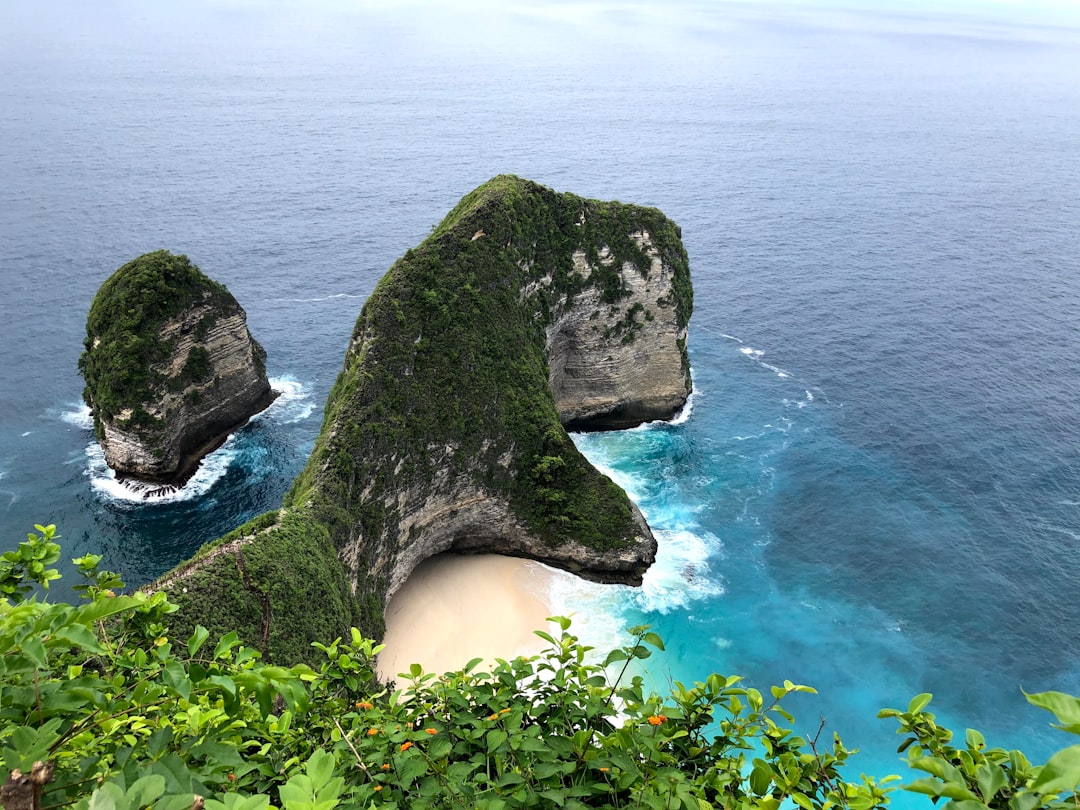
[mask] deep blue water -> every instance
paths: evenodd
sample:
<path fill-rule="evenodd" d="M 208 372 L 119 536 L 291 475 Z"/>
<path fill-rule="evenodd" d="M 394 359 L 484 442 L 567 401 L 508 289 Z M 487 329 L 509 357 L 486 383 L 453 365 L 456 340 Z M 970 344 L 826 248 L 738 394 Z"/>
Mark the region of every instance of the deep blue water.
<path fill-rule="evenodd" d="M 970 4 L 890 11 L 881 5 L 768 4 L 472 5 L 421 14 L 326 2 L 293 12 L 282 6 L 109 3 L 91 10 L 50 0 L 31 9 L 0 6 L 0 530 L 10 546 L 37 522 L 57 522 L 71 556 L 97 550 L 133 584 L 158 574 L 247 517 L 274 506 L 306 460 L 359 307 L 380 276 L 472 187 L 504 171 L 583 195 L 656 205 L 682 225 L 697 293 L 690 340 L 696 392 L 685 422 L 578 439 L 639 501 L 662 539 L 661 560 L 641 591 L 585 589 L 560 596 L 588 638 L 606 643 L 614 627 L 650 621 L 668 641 L 669 653 L 649 663 L 657 687 L 718 671 L 743 674 L 759 687 L 789 677 L 821 691 L 794 703 L 802 731 L 813 733 L 820 715 L 862 751 L 855 768 L 881 774 L 898 769 L 892 726 L 873 715 L 927 690 L 947 723 L 982 727 L 992 742 L 1042 756 L 1071 742 L 1024 702 L 1020 689 L 1080 691 L 1080 605 L 1074 584 L 1080 556 L 1080 202 L 1080 15 L 1075 6 Z M 285 397 L 222 450 L 186 497 L 154 505 L 115 498 L 86 430 L 76 366 L 91 296 L 110 273 L 132 257 L 161 246 L 184 253 L 238 296 Z"/>

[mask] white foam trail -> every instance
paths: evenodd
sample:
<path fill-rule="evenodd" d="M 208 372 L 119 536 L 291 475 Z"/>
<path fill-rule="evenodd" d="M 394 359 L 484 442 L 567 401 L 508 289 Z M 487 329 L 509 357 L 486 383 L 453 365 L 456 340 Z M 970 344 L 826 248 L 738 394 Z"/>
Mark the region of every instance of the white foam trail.
<path fill-rule="evenodd" d="M 98 495 L 114 502 L 138 504 L 166 504 L 196 499 L 207 493 L 226 473 L 239 454 L 235 433 L 218 449 L 204 458 L 193 476 L 180 488 L 135 481 L 119 481 L 115 473 L 106 463 L 102 449 L 96 441 L 90 441 L 85 450 L 87 461 L 85 474 L 90 480 L 91 487 Z M 253 417 L 252 421 L 268 419 L 278 423 L 291 424 L 308 418 L 314 410 L 314 404 L 310 400 L 312 387 L 289 376 L 270 378 L 271 388 L 280 394 L 267 409 Z M 59 419 L 73 426 L 89 432 L 94 429 L 90 408 L 82 404 L 61 413 Z"/>
<path fill-rule="evenodd" d="M 311 395 L 311 386 L 300 382 L 293 377 L 285 376 L 269 378 L 271 388 L 279 394 L 272 404 L 259 414 L 254 417 L 252 421 L 266 419 L 285 424 L 293 424 L 309 417 L 313 413 L 315 405 L 310 399 Z"/>
<path fill-rule="evenodd" d="M 674 609 L 688 607 L 690 603 L 702 599 L 714 598 L 725 593 L 721 580 L 710 573 L 709 561 L 720 549 L 720 540 L 708 532 L 696 533 L 688 529 L 657 530 L 658 552 L 656 561 L 646 573 L 641 588 L 633 593 L 635 601 L 642 611 L 666 613 Z"/>
<path fill-rule="evenodd" d="M 321 297 L 307 298 L 281 298 L 272 300 L 278 302 L 301 303 L 312 303 L 323 302 L 338 299 L 361 299 L 366 298 L 366 296 L 354 294 L 339 293 Z"/>
<path fill-rule="evenodd" d="M 91 442 L 86 449 L 88 460 L 86 474 L 90 479 L 92 489 L 100 495 L 112 501 L 142 504 L 165 504 L 190 500 L 200 497 L 210 490 L 226 473 L 230 463 L 236 458 L 235 436 L 230 436 L 222 446 L 204 458 L 192 478 L 181 488 L 167 487 L 151 483 L 131 481 L 119 482 L 114 471 L 107 466 L 102 449 L 97 442 Z"/>
<path fill-rule="evenodd" d="M 698 391 L 695 372 L 691 368 L 691 390 L 686 401 L 682 407 L 667 424 L 673 425 L 681 425 L 688 422 L 693 412 L 695 399 Z"/>
<path fill-rule="evenodd" d="M 753 359 L 757 360 L 764 355 L 764 351 L 752 348 L 753 347 L 744 346 L 739 349 L 740 353 Z"/>
<path fill-rule="evenodd" d="M 791 377 L 790 373 L 776 366 L 762 362 L 760 364 L 762 367 L 774 372 L 781 378 L 785 379 Z"/>
<path fill-rule="evenodd" d="M 93 430 L 93 419 L 90 408 L 84 403 L 77 404 L 72 403 L 72 409 L 61 412 L 60 417 L 61 421 L 78 428 L 90 431 Z"/>

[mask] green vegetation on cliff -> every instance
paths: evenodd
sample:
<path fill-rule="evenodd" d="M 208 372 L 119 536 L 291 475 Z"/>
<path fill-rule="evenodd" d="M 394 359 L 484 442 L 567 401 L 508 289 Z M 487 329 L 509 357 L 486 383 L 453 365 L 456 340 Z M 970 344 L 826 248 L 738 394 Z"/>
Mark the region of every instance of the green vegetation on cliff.
<path fill-rule="evenodd" d="M 805 726 L 782 707 L 789 694 L 814 690 L 788 681 L 764 693 L 738 678 L 713 674 L 689 687 L 677 683 L 665 694 L 648 693 L 625 665 L 664 645 L 647 627 L 631 629 L 631 641 L 599 662 L 569 631 L 569 620 L 560 619 L 561 635 L 540 634 L 550 645 L 542 655 L 501 661 L 487 672 L 476 662 L 438 677 L 414 665 L 392 694 L 373 683 L 373 659 L 380 648 L 354 630 L 317 644 L 317 666 L 269 666 L 231 633 L 219 638 L 200 626 L 182 635 L 170 626 L 176 610 L 163 593 L 114 596 L 121 583 L 91 554 L 74 561 L 85 578 L 83 604 L 73 605 L 26 599 L 32 583 L 48 585 L 59 553 L 53 526 L 39 526 L 37 534 L 0 559 L 0 799 L 5 810 L 75 807 L 79 810 L 270 810 L 331 810 L 336 807 L 488 810 L 609 808 L 775 810 L 780 808 L 878 810 L 888 806 L 896 778 L 851 777 L 858 758 L 836 735 L 821 739 L 825 720 Z M 1063 748 L 1044 763 L 1031 763 L 1021 751 L 991 747 L 975 729 L 956 739 L 927 709 L 932 696 L 922 693 L 901 709 L 884 709 L 878 716 L 896 721 L 907 766 L 918 778 L 902 787 L 947 810 L 1075 810 L 1080 800 L 1080 744 Z M 1059 730 L 1080 735 L 1080 699 L 1056 691 L 1026 696 L 1056 717 Z"/>
<path fill-rule="evenodd" d="M 217 314 L 208 316 L 211 320 L 197 325 L 203 334 L 212 326 L 212 319 L 223 313 L 238 310 L 239 306 L 223 285 L 210 279 L 185 257 L 161 250 L 145 254 L 120 267 L 100 288 L 93 301 L 87 319 L 87 334 L 78 367 L 85 380 L 84 399 L 94 412 L 96 430 L 100 439 L 102 419 L 112 420 L 129 409 L 132 413 L 124 421 L 126 427 L 153 431 L 156 423 L 143 406 L 155 397 L 170 381 L 153 366 L 167 360 L 173 347 L 159 336 L 161 326 L 196 303 L 212 304 Z M 183 381 L 198 381 L 208 370 L 204 351 L 203 356 L 190 357 L 182 372 Z"/>
<path fill-rule="evenodd" d="M 415 517 L 418 494 L 436 492 L 452 503 L 457 493 L 466 492 L 508 504 L 510 517 L 552 550 L 571 543 L 602 553 L 625 549 L 642 531 L 626 493 L 587 462 L 562 427 L 550 387 L 544 328 L 587 287 L 599 289 L 604 306 L 616 307 L 625 294 L 620 270 L 626 262 L 646 277 L 652 262 L 631 235 L 646 230 L 673 278 L 671 296 L 660 305 L 674 307 L 680 327 L 685 327 L 693 303 L 688 264 L 677 226 L 656 209 L 584 199 L 511 176 L 499 176 L 467 195 L 419 246 L 410 250 L 390 268 L 363 307 L 342 370 L 327 400 L 324 425 L 308 463 L 285 499 L 284 518 L 256 536 L 244 550 L 244 569 L 232 554 L 214 556 L 211 546 L 185 593 L 173 592 L 190 627 L 197 621 L 215 630 L 238 629 L 246 643 L 259 645 L 276 660 L 301 660 L 310 654 L 311 628 L 337 635 L 354 623 L 369 637 L 380 638 L 384 631 L 382 612 L 395 557 L 425 530 L 421 524 L 402 531 L 403 520 Z M 258 547 L 292 573 L 272 585 L 268 578 L 254 587 L 250 559 Z M 301 570 L 308 559 L 324 560 L 335 572 L 320 570 L 333 596 L 323 599 Z M 573 256 L 582 250 L 595 268 L 587 275 L 575 272 Z M 345 580 L 354 584 L 352 600 L 337 597 Z M 270 616 L 271 630 L 262 627 L 262 616 Z M 684 352 L 682 373 L 690 375 Z M 265 594 L 265 610 L 255 608 Z"/>

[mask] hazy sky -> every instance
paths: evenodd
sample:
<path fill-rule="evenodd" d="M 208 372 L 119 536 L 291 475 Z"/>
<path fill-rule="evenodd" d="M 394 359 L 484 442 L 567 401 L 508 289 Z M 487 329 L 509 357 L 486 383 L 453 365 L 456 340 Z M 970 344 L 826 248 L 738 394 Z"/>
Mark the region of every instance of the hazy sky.
<path fill-rule="evenodd" d="M 0 2 L 0 44 L 4 57 L 45 44 L 78 48 L 96 43 L 145 45 L 156 39 L 232 36 L 241 41 L 262 38 L 365 36 L 375 31 L 394 31 L 443 48 L 523 49 L 542 47 L 642 47 L 743 28 L 798 25 L 826 29 L 895 33 L 938 33 L 956 36 L 1035 38 L 1074 43 L 1080 41 L 1080 0 L 731 0 L 414 0 L 166 0 L 150 3 L 139 0 L 44 0 L 33 2 Z"/>

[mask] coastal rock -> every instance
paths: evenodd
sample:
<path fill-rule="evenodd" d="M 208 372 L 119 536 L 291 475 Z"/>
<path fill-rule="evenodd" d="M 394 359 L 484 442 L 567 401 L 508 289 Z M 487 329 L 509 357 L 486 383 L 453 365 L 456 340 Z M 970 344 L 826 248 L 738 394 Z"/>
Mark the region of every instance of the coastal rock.
<path fill-rule="evenodd" d="M 590 287 L 573 296 L 563 295 L 556 302 L 546 335 L 551 387 L 561 420 L 568 430 L 625 429 L 651 420 L 668 419 L 685 403 L 691 388 L 685 360 L 687 330 L 674 303 L 677 269 L 666 263 L 648 231 L 643 229 L 628 234 L 649 264 L 624 259 L 618 267 L 624 296 L 614 303 L 606 303 L 602 290 Z M 597 269 L 582 248 L 573 253 L 573 272 L 587 280 Z M 609 248 L 600 246 L 595 259 L 601 266 L 610 267 L 617 261 Z"/>
<path fill-rule="evenodd" d="M 285 660 L 303 656 L 315 625 L 325 640 L 355 624 L 370 637 L 381 638 L 385 603 L 421 561 L 440 552 L 497 553 L 536 559 L 599 581 L 638 584 L 656 555 L 656 542 L 641 513 L 620 488 L 583 458 L 565 429 L 623 427 L 676 414 L 691 391 L 685 332 L 693 302 L 688 263 L 677 226 L 656 209 L 584 199 L 511 176 L 497 177 L 467 195 L 422 244 L 406 252 L 382 278 L 361 311 L 339 376 L 326 403 L 324 425 L 305 469 L 285 499 L 284 509 L 240 528 L 223 540 L 234 551 L 183 568 L 188 594 L 179 598 L 184 621 L 224 629 L 256 625 L 267 642 L 263 652 Z M 317 570 L 323 584 L 317 592 L 299 568 Z"/>
<path fill-rule="evenodd" d="M 95 431 L 108 464 L 122 478 L 162 486 L 182 485 L 195 470 L 201 459 L 275 399 L 265 372 L 265 352 L 248 332 L 244 311 L 225 287 L 206 277 L 184 256 L 156 250 L 125 264 L 101 286 L 88 315 L 86 339 L 79 366 L 86 382 L 84 398 L 93 412 Z"/>

